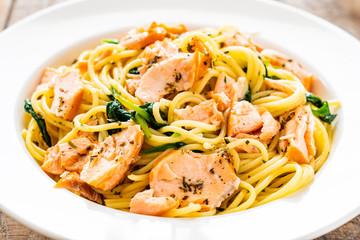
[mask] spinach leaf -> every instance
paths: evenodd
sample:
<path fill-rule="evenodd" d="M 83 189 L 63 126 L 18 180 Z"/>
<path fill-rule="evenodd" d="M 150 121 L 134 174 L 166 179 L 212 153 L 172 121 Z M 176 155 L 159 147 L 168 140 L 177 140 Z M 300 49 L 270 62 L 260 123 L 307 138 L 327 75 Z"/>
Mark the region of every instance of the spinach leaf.
<path fill-rule="evenodd" d="M 153 128 L 155 129 L 159 129 L 160 128 L 169 125 L 165 123 L 160 123 L 156 122 L 156 121 L 153 114 L 153 107 L 154 103 L 153 102 L 151 103 L 146 103 L 142 105 L 139 106 L 140 108 L 145 110 L 148 113 L 150 121 L 148 121 L 149 125 Z"/>
<path fill-rule="evenodd" d="M 110 119 L 111 119 L 115 121 L 120 121 L 124 122 L 130 120 L 131 116 L 131 114 L 125 110 L 123 106 L 119 101 L 115 100 L 110 102 L 106 105 L 106 114 L 109 120 Z"/>
<path fill-rule="evenodd" d="M 138 71 L 138 67 L 135 67 L 129 70 L 129 74 L 139 75 L 141 73 Z"/>
<path fill-rule="evenodd" d="M 267 77 L 273 80 L 279 80 L 281 79 L 274 75 L 270 76 Z"/>
<path fill-rule="evenodd" d="M 138 106 L 132 103 L 126 99 L 124 98 L 119 94 L 117 92 L 112 86 L 110 89 L 112 92 L 113 97 L 117 100 L 124 106 L 130 109 L 131 109 L 144 119 L 152 128 L 157 129 L 163 127 L 168 125 L 164 123 L 157 123 L 153 115 L 153 104 L 155 103 L 146 103 L 142 105 Z M 135 115 L 132 115 L 133 119 L 135 118 Z"/>
<path fill-rule="evenodd" d="M 134 112 L 135 113 L 133 119 L 136 123 L 140 125 L 141 128 L 144 132 L 146 138 L 150 138 L 152 135 L 148 127 L 148 125 L 144 118 L 138 113 Z"/>
<path fill-rule="evenodd" d="M 182 142 L 177 142 L 175 143 L 169 143 L 165 144 L 152 148 L 144 150 L 140 153 L 144 154 L 148 154 L 157 152 L 172 148 L 177 149 L 186 145 L 187 145 L 186 143 Z"/>
<path fill-rule="evenodd" d="M 153 104 L 155 103 L 146 103 L 140 106 L 136 105 L 124 98 L 117 92 L 115 88 L 111 87 L 110 90 L 112 93 L 112 97 L 118 101 L 121 105 L 129 109 L 131 109 L 134 111 L 131 111 L 130 116 L 134 121 L 140 125 L 145 134 L 146 138 L 150 138 L 151 137 L 151 133 L 147 124 L 149 124 L 152 128 L 157 129 L 161 128 L 162 127 L 167 126 L 167 124 L 161 123 L 156 122 L 156 121 L 153 115 Z"/>
<path fill-rule="evenodd" d="M 30 113 L 31 115 L 37 123 L 37 124 L 42 135 L 42 137 L 46 144 L 50 147 L 52 146 L 51 141 L 51 139 L 47 131 L 45 122 L 41 115 L 37 114 L 34 110 L 29 99 L 25 99 L 24 108 L 25 112 Z"/>
<path fill-rule="evenodd" d="M 114 101 L 115 99 L 113 95 L 111 94 L 109 95 L 107 95 L 111 101 Z"/>
<path fill-rule="evenodd" d="M 306 100 L 319 109 L 312 109 L 313 114 L 316 116 L 317 116 L 324 122 L 331 124 L 332 120 L 333 122 L 337 115 L 338 114 L 331 114 L 328 103 L 327 101 L 322 101 L 322 99 L 318 97 L 317 97 L 310 93 L 306 93 Z"/>
<path fill-rule="evenodd" d="M 119 40 L 115 39 L 103 39 L 102 42 L 105 43 L 115 44 L 119 44 Z"/>
<path fill-rule="evenodd" d="M 314 115 L 319 117 L 323 122 L 327 122 L 327 123 L 331 124 L 332 121 L 336 118 L 337 114 L 331 114 L 330 111 L 327 100 L 326 102 L 323 102 L 323 106 L 317 109 L 312 109 L 312 111 Z"/>
<path fill-rule="evenodd" d="M 106 113 L 108 120 L 106 121 L 111 122 L 118 121 L 125 122 L 131 119 L 131 114 L 125 110 L 121 103 L 119 101 L 115 100 L 110 102 L 106 105 Z M 117 133 L 121 131 L 121 128 L 117 129 L 112 129 L 108 130 L 108 133 L 111 135 Z"/>
<path fill-rule="evenodd" d="M 263 78 L 269 78 L 267 66 L 271 63 L 269 62 L 271 61 L 267 60 L 264 62 L 262 60 L 260 56 L 257 57 L 260 59 L 264 66 L 265 70 L 265 75 L 264 73 Z"/>
<path fill-rule="evenodd" d="M 111 93 L 112 91 L 112 96 L 117 100 L 124 106 L 129 109 L 131 109 L 140 114 L 146 121 L 150 121 L 150 117 L 148 113 L 143 109 L 124 98 L 117 92 L 115 88 L 111 87 L 110 88 Z"/>
<path fill-rule="evenodd" d="M 239 100 L 242 101 L 247 101 L 251 103 L 251 91 L 250 87 L 249 87 L 243 99 Z"/>
<path fill-rule="evenodd" d="M 306 93 L 306 98 L 307 102 L 310 102 L 311 103 L 318 108 L 321 108 L 323 106 L 323 102 L 321 98 L 317 97 L 310 93 Z"/>

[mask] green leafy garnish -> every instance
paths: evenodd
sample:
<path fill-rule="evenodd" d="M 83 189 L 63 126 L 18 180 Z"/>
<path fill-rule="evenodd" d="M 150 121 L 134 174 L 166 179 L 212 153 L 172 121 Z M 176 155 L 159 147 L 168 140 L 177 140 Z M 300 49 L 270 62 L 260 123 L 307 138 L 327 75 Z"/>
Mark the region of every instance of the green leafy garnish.
<path fill-rule="evenodd" d="M 146 138 L 150 138 L 151 137 L 151 133 L 149 128 L 145 120 L 139 113 L 135 113 L 135 118 L 133 119 L 136 123 L 140 125 L 142 130 L 143 130 Z"/>
<path fill-rule="evenodd" d="M 174 133 L 170 136 L 173 137 L 178 137 L 182 135 L 178 133 Z"/>
<path fill-rule="evenodd" d="M 265 74 L 263 75 L 264 79 L 265 77 L 269 77 L 268 73 L 268 69 L 267 68 L 270 63 L 270 61 L 269 60 L 265 60 L 265 62 L 262 62 L 264 66 L 265 70 Z M 262 61 L 261 57 L 259 55 L 258 58 Z"/>
<path fill-rule="evenodd" d="M 249 87 L 243 99 L 239 100 L 242 101 L 246 101 L 251 102 L 251 91 L 250 87 Z"/>
<path fill-rule="evenodd" d="M 116 90 L 115 88 L 111 87 L 110 89 L 112 93 L 112 98 L 117 100 L 120 104 L 120 105 L 133 110 L 131 113 L 128 113 L 133 120 L 139 124 L 140 124 L 144 132 L 146 137 L 149 138 L 151 137 L 151 133 L 147 125 L 148 123 L 152 128 L 157 129 L 168 125 L 169 124 L 155 122 L 156 121 L 153 115 L 153 104 L 155 103 L 146 103 L 142 105 L 139 106 L 132 103 L 126 99 L 121 96 Z"/>
<path fill-rule="evenodd" d="M 68 143 L 72 148 L 77 148 L 77 146 L 70 140 Z"/>
<path fill-rule="evenodd" d="M 159 146 L 144 150 L 140 153 L 144 154 L 148 154 L 157 152 L 172 148 L 177 149 L 186 145 L 187 145 L 186 143 L 182 142 L 177 142 L 175 143 L 170 143 L 164 144 Z"/>
<path fill-rule="evenodd" d="M 115 88 L 111 87 L 110 90 L 112 93 L 112 97 L 117 100 L 124 106 L 129 109 L 131 109 L 140 114 L 146 121 L 150 121 L 150 117 L 148 113 L 143 109 L 124 98 L 117 92 Z"/>
<path fill-rule="evenodd" d="M 325 101 L 323 106 L 320 108 L 316 109 L 312 109 L 312 111 L 314 115 L 319 117 L 323 122 L 327 122 L 327 123 L 331 124 L 332 121 L 336 118 L 337 114 L 331 114 L 330 111 L 329 106 L 327 101 Z"/>
<path fill-rule="evenodd" d="M 139 75 L 141 73 L 138 71 L 138 67 L 135 67 L 129 70 L 129 74 Z"/>
<path fill-rule="evenodd" d="M 131 114 L 125 110 L 123 106 L 119 101 L 115 100 L 110 102 L 106 105 L 106 114 L 108 118 L 116 121 L 125 121 L 123 122 L 130 120 L 131 116 Z"/>
<path fill-rule="evenodd" d="M 45 121 L 42 117 L 42 116 L 36 113 L 33 108 L 29 99 L 25 99 L 24 108 L 25 112 L 30 113 L 31 115 L 37 123 L 37 124 L 42 135 L 42 137 L 46 144 L 50 147 L 52 146 L 51 141 L 51 139 L 47 131 Z"/>
<path fill-rule="evenodd" d="M 322 99 L 318 97 L 317 97 L 310 93 L 306 93 L 306 100 L 311 103 L 316 107 L 319 109 L 312 109 L 313 114 L 316 116 L 317 116 L 324 122 L 331 124 L 332 120 L 333 122 L 337 115 L 338 114 L 331 114 L 329 106 L 327 101 L 322 101 Z"/>
<path fill-rule="evenodd" d="M 119 44 L 119 40 L 115 39 L 103 39 L 102 42 L 105 43 L 115 44 Z"/>
<path fill-rule="evenodd" d="M 278 80 L 282 79 L 274 75 L 270 76 L 267 77 L 273 80 Z"/>
<path fill-rule="evenodd" d="M 305 96 L 306 94 L 306 98 L 307 102 L 310 102 L 311 103 L 318 108 L 321 108 L 323 106 L 323 102 L 321 98 L 317 97 L 310 93 L 306 93 Z"/>
<path fill-rule="evenodd" d="M 224 137 L 224 140 L 226 144 L 229 144 L 230 142 L 230 140 L 226 137 Z"/>
<path fill-rule="evenodd" d="M 125 110 L 123 106 L 119 101 L 115 100 L 110 102 L 106 105 L 106 113 L 108 120 L 106 121 L 111 122 L 119 121 L 121 122 L 125 122 L 131 119 L 131 114 Z M 121 131 L 121 128 L 117 129 L 112 129 L 108 130 L 109 135 L 117 133 Z"/>
<path fill-rule="evenodd" d="M 140 108 L 145 110 L 148 113 L 150 121 L 148 121 L 149 125 L 153 128 L 155 129 L 159 129 L 160 128 L 169 125 L 165 123 L 160 123 L 156 122 L 156 121 L 153 115 L 153 107 L 154 103 L 153 102 L 151 103 L 146 103 L 142 105 L 139 106 Z M 166 114 L 161 114 L 161 116 L 164 120 L 164 115 Z M 160 113 L 162 113 L 161 111 Z"/>

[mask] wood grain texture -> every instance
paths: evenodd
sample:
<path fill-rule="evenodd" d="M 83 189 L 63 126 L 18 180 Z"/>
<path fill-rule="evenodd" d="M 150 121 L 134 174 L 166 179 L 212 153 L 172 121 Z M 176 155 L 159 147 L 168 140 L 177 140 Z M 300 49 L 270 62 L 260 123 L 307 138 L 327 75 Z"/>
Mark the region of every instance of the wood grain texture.
<path fill-rule="evenodd" d="M 9 26 L 22 19 L 25 17 L 30 15 L 40 10 L 55 4 L 58 3 L 68 1 L 66 0 L 13 0 L 14 2 L 13 7 L 8 23 Z"/>
<path fill-rule="evenodd" d="M 351 34 L 360 39 L 360 0 L 277 0 L 278 2 L 282 2 L 287 4 L 304 10 L 308 12 L 312 13 L 325 19 L 337 25 L 347 31 Z"/>
<path fill-rule="evenodd" d="M 285 3 L 315 14 L 339 26 L 358 38 L 360 38 L 360 0 L 276 0 L 276 1 Z M 0 30 L 35 12 L 59 2 L 70 1 L 72 0 L 0 0 Z M 20 239 L 23 240 L 27 239 L 32 240 L 32 239 L 47 240 L 48 238 L 27 228 L 10 217 L 1 212 L 0 213 L 0 223 L 1 227 L 0 232 L 0 240 Z M 360 239 L 360 216 L 357 217 L 335 230 L 316 239 L 317 240 Z"/>
<path fill-rule="evenodd" d="M 10 11 L 11 13 L 11 9 L 13 1 L 13 0 L 0 0 L 0 31 L 6 27 L 8 22 Z"/>

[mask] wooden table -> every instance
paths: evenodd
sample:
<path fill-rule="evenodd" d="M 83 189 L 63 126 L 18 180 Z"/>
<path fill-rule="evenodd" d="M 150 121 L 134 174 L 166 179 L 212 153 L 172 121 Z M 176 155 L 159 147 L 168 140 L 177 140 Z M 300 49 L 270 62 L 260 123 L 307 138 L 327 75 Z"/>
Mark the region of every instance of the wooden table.
<path fill-rule="evenodd" d="M 341 27 L 360 39 L 360 0 L 276 0 L 305 10 L 317 15 L 328 20 Z M 35 12 L 54 4 L 66 1 L 67 0 L 0 0 L 0 31 L 8 27 L 23 18 Z M 0 240 L 17 239 L 48 239 L 48 238 L 22 225 L 15 220 L 0 212 L 0 221 L 1 227 L 0 236 Z M 354 219 L 335 230 L 318 238 L 319 239 L 360 239 L 360 215 Z"/>

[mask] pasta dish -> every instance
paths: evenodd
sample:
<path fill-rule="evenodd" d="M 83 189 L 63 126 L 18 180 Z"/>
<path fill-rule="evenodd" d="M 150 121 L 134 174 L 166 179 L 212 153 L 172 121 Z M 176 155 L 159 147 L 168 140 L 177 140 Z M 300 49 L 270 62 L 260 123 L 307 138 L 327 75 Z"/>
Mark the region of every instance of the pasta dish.
<path fill-rule="evenodd" d="M 338 115 L 333 113 L 341 104 L 337 101 L 325 101 L 311 93 L 311 85 L 316 77 L 304 68 L 295 60 L 283 54 L 260 45 L 231 26 L 216 29 L 208 28 L 189 32 L 184 25 L 169 25 L 153 23 L 149 26 L 132 29 L 121 39 L 105 39 L 96 48 L 82 52 L 72 65 L 45 69 L 39 84 L 30 99 L 26 99 L 24 103 L 26 127 L 22 132 L 28 151 L 39 163 L 43 171 L 56 181 L 55 187 L 65 188 L 87 199 L 112 208 L 139 214 L 168 217 L 197 217 L 236 212 L 262 205 L 287 195 L 309 184 L 328 156 L 331 145 L 332 123 Z"/>

